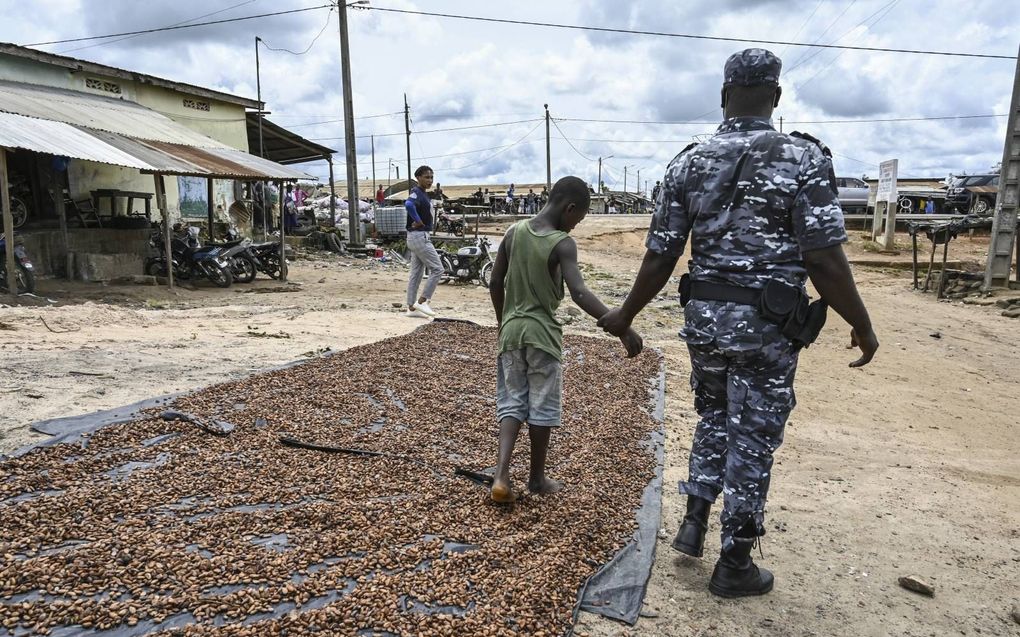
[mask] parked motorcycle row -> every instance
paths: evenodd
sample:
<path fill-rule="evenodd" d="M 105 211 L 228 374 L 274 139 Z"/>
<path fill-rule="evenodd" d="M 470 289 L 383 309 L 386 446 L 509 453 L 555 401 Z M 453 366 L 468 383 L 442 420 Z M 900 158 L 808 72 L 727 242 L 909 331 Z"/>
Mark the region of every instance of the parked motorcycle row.
<path fill-rule="evenodd" d="M 198 238 L 199 228 L 177 226 L 172 229 L 171 250 L 173 274 L 176 279 L 188 281 L 207 280 L 220 287 L 229 287 L 234 283 L 251 283 L 260 271 L 274 279 L 280 278 L 281 270 L 286 267 L 280 253 L 279 242 L 254 243 L 249 239 L 240 237 L 235 229 L 228 230 L 227 242 L 201 244 Z M 146 260 L 144 270 L 147 275 L 166 276 L 168 272 L 164 236 L 161 226 L 157 223 L 148 241 L 155 254 Z"/>

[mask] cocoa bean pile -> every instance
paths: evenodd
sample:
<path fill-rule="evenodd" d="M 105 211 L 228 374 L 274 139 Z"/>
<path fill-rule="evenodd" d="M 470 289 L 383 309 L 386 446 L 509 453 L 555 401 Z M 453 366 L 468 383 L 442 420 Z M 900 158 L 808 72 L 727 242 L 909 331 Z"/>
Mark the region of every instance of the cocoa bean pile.
<path fill-rule="evenodd" d="M 565 337 L 563 426 L 552 434 L 548 475 L 565 482 L 564 491 L 551 496 L 526 495 L 529 440 L 524 429 L 515 450 L 513 476 L 522 499 L 510 506 L 491 504 L 486 488 L 453 473 L 456 468 L 485 472 L 496 462 L 495 330 L 466 324 L 433 323 L 409 335 L 351 349 L 299 365 L 210 387 L 178 399 L 172 408 L 193 418 L 162 419 L 158 409 L 133 422 L 102 428 L 78 443 L 41 448 L 0 463 L 0 635 L 101 633 L 116 637 L 140 634 L 189 635 L 562 635 L 570 629 L 580 586 L 631 537 L 642 491 L 653 476 L 655 460 L 645 441 L 657 425 L 650 413 L 650 380 L 659 374 L 660 357 L 651 351 L 628 361 L 618 340 Z M 283 436 L 309 443 L 378 453 L 330 453 L 281 445 Z M 214 435 L 198 421 L 235 424 L 225 435 Z"/>

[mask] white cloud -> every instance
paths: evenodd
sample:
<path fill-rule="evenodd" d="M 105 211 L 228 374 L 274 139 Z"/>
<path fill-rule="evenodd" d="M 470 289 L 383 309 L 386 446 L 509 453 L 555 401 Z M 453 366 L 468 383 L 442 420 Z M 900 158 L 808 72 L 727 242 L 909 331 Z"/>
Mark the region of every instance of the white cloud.
<path fill-rule="evenodd" d="M 407 92 L 416 131 L 543 117 L 546 102 L 555 117 L 634 120 L 718 120 L 722 62 L 743 43 L 585 32 L 457 20 L 349 9 L 356 116 L 399 112 Z M 824 0 L 716 0 L 711 3 L 648 0 L 627 3 L 614 0 L 520 0 L 514 3 L 481 3 L 471 0 L 372 0 L 379 7 L 741 38 L 790 39 L 870 46 L 1015 54 L 1020 13 L 1004 11 L 997 0 L 911 2 Z M 884 118 L 1005 113 L 1015 66 L 1009 61 L 771 46 L 784 60 L 784 96 L 777 114 L 787 122 L 872 117 Z M 82 49 L 70 55 L 255 97 L 254 39 L 257 34 L 271 47 L 304 50 L 327 22 L 326 10 L 167 32 Z M 839 173 L 875 173 L 880 160 L 899 156 L 903 173 L 941 176 L 949 172 L 984 170 L 1001 157 L 1003 118 L 911 123 L 795 125 L 823 139 L 833 149 Z M 23 43 L 172 24 L 232 7 L 243 0 L 180 0 L 142 3 L 131 0 L 0 0 L 0 40 Z M 262 49 L 262 93 L 275 121 L 342 151 L 342 125 L 342 118 L 336 13 L 306 56 Z M 413 135 L 412 164 L 427 156 L 441 182 L 492 180 L 526 182 L 545 180 L 544 124 L 514 147 L 536 123 Z M 621 178 L 624 165 L 642 169 L 642 180 L 660 178 L 664 166 L 695 134 L 711 132 L 715 124 L 692 126 L 561 121 L 560 126 L 580 153 L 591 158 L 614 155 L 605 168 L 607 182 Z M 356 120 L 357 136 L 376 134 L 376 173 L 385 176 L 391 160 L 406 168 L 402 115 Z M 552 128 L 553 178 L 572 172 L 594 183 L 598 164 L 576 153 Z M 255 0 L 204 19 L 217 19 L 319 4 L 318 0 L 294 0 L 285 7 L 269 0 Z M 369 139 L 357 139 L 360 176 L 371 176 Z M 91 43 L 43 47 L 57 52 Z M 324 177 L 324 163 L 308 169 Z"/>

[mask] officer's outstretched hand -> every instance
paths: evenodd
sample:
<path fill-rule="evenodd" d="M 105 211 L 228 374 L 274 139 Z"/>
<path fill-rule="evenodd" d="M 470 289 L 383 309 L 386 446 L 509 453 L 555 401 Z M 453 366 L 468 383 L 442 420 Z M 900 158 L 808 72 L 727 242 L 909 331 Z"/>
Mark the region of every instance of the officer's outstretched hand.
<path fill-rule="evenodd" d="M 862 356 L 848 365 L 852 368 L 861 367 L 868 364 L 873 358 L 879 346 L 877 338 L 873 330 L 859 334 L 855 329 L 851 329 L 851 342 L 847 349 L 858 348 L 862 351 Z"/>
<path fill-rule="evenodd" d="M 640 354 L 643 349 L 643 340 L 641 336 L 632 329 L 628 328 L 625 334 L 621 337 L 621 341 L 626 349 L 628 358 L 632 358 Z"/>
<path fill-rule="evenodd" d="M 603 329 L 614 336 L 624 338 L 630 328 L 631 323 L 623 314 L 621 308 L 614 308 L 601 317 L 597 322 L 597 326 Z"/>

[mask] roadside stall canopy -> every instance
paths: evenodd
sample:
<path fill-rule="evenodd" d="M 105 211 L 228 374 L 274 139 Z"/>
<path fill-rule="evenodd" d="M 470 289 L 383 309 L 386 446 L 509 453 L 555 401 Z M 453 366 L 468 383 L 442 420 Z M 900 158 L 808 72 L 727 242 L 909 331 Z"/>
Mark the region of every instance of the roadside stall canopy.
<path fill-rule="evenodd" d="M 325 159 L 335 154 L 335 150 L 316 143 L 286 129 L 262 117 L 262 141 L 261 146 L 265 158 L 280 164 L 288 165 Z M 247 132 L 249 149 L 253 155 L 260 155 L 259 124 L 259 112 L 247 112 Z"/>
<path fill-rule="evenodd" d="M 166 116 L 133 102 L 62 89 L 0 80 L 0 146 L 27 150 L 137 169 L 146 173 L 228 179 L 273 180 L 314 180 L 311 175 L 233 148 L 181 125 Z"/>

